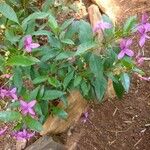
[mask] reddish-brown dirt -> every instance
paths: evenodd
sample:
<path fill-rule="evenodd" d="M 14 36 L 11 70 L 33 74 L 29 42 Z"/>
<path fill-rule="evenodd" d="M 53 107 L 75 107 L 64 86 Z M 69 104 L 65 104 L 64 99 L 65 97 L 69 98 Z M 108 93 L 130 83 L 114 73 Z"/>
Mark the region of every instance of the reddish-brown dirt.
<path fill-rule="evenodd" d="M 72 143 L 76 143 L 76 149 L 79 150 L 139 150 L 149 150 L 150 148 L 150 88 L 150 82 L 141 81 L 135 76 L 133 76 L 131 89 L 129 94 L 126 94 L 122 100 L 114 99 L 108 99 L 101 104 L 96 104 L 92 103 L 89 109 L 90 114 L 89 115 L 89 120 L 84 124 L 80 122 L 76 126 L 73 132 L 72 137 L 73 138 L 69 137 L 72 141 L 67 140 Z M 121 0 L 123 1 L 115 0 L 120 8 L 120 13 L 118 17 L 118 24 L 122 23 L 126 18 L 132 15 L 138 14 L 140 16 L 142 12 L 150 12 L 150 2 L 147 0 L 135 0 L 129 1 Z M 143 67 L 143 68 L 150 77 L 150 62 L 147 61 Z M 145 55 L 150 58 L 150 50 L 148 42 L 145 48 Z M 137 51 L 137 47 L 133 46 L 133 50 Z"/>

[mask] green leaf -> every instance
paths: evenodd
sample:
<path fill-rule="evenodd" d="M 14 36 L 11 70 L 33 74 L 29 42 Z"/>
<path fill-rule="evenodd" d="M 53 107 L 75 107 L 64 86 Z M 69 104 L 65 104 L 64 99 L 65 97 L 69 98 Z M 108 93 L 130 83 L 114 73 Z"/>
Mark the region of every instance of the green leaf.
<path fill-rule="evenodd" d="M 61 52 L 58 56 L 57 54 L 56 60 L 61 60 L 69 58 L 73 56 L 74 56 L 74 52 L 70 51 L 63 51 L 65 52 Z"/>
<path fill-rule="evenodd" d="M 118 98 L 122 98 L 124 93 L 124 87 L 123 87 L 121 82 L 118 81 L 117 83 L 115 82 L 113 82 L 113 86 L 116 94 L 118 97 Z"/>
<path fill-rule="evenodd" d="M 48 78 L 47 76 L 39 76 L 33 80 L 33 84 L 39 84 L 46 81 Z"/>
<path fill-rule="evenodd" d="M 89 23 L 83 20 L 81 20 L 79 26 L 79 37 L 80 43 L 82 43 L 91 42 L 93 39 L 93 34 L 91 26 Z"/>
<path fill-rule="evenodd" d="M 66 29 L 69 25 L 71 25 L 74 20 L 74 18 L 66 20 L 61 26 L 60 29 L 62 31 Z"/>
<path fill-rule="evenodd" d="M 44 30 L 40 30 L 33 32 L 32 35 L 45 35 L 49 37 L 50 36 L 52 36 L 52 33 L 50 31 Z"/>
<path fill-rule="evenodd" d="M 63 109 L 56 107 L 52 107 L 52 114 L 56 115 L 62 119 L 66 119 L 68 115 Z"/>
<path fill-rule="evenodd" d="M 68 39 L 61 39 L 61 42 L 65 44 L 72 45 L 74 45 L 74 42 L 72 40 Z"/>
<path fill-rule="evenodd" d="M 56 35 L 59 29 L 57 22 L 55 18 L 56 17 L 54 17 L 51 15 L 49 15 L 48 22 L 48 24 L 53 32 L 54 32 Z"/>
<path fill-rule="evenodd" d="M 79 29 L 80 21 L 74 21 L 67 29 L 65 36 L 66 39 L 72 39 L 75 34 L 79 32 Z"/>
<path fill-rule="evenodd" d="M 30 92 L 30 98 L 28 99 L 33 100 L 37 99 L 38 94 L 41 87 L 40 86 L 36 87 L 33 91 Z"/>
<path fill-rule="evenodd" d="M 59 51 L 55 49 L 51 49 L 49 50 L 45 49 L 46 52 L 44 53 L 41 59 L 42 62 L 45 62 L 57 56 L 60 52 Z"/>
<path fill-rule="evenodd" d="M 14 69 L 14 73 L 13 78 L 14 86 L 18 89 L 18 93 L 20 93 L 22 89 L 23 83 L 23 81 L 22 77 L 23 77 L 22 71 L 20 67 L 15 67 Z"/>
<path fill-rule="evenodd" d="M 94 82 L 93 83 L 96 95 L 98 100 L 101 101 L 102 101 L 102 97 L 103 98 L 107 88 L 107 81 L 104 77 L 102 78 L 96 78 Z"/>
<path fill-rule="evenodd" d="M 2 2 L 1 4 L 0 2 L 0 13 L 1 13 L 7 18 L 10 20 L 15 22 L 19 24 L 19 22 L 16 14 L 14 10 L 7 4 Z"/>
<path fill-rule="evenodd" d="M 25 31 L 26 30 L 28 23 L 30 20 L 41 19 L 48 17 L 50 14 L 49 13 L 41 12 L 36 12 L 30 15 L 22 21 L 22 27 Z"/>
<path fill-rule="evenodd" d="M 134 66 L 135 65 L 133 59 L 127 56 L 126 56 L 121 60 L 121 64 L 129 69 L 132 69 Z"/>
<path fill-rule="evenodd" d="M 44 96 L 41 98 L 44 100 L 54 100 L 59 98 L 65 94 L 64 92 L 56 90 L 47 90 L 46 92 L 45 90 Z"/>
<path fill-rule="evenodd" d="M 122 73 L 121 76 L 121 78 L 120 78 L 123 86 L 126 92 L 130 91 L 129 90 L 130 84 L 130 78 L 128 74 L 126 73 Z"/>
<path fill-rule="evenodd" d="M 115 32 L 114 33 L 115 29 L 113 25 L 113 23 L 109 16 L 108 16 L 104 14 L 103 16 L 102 14 L 102 19 L 103 21 L 108 23 L 112 25 L 112 28 L 108 29 L 105 29 L 104 31 L 104 35 L 109 38 L 112 37 L 113 37 L 113 36 Z"/>
<path fill-rule="evenodd" d="M 137 15 L 133 16 L 132 16 L 127 19 L 124 25 L 123 30 L 124 34 L 126 34 L 132 31 L 132 29 L 136 27 L 137 21 Z"/>
<path fill-rule="evenodd" d="M 67 108 L 68 106 L 68 100 L 66 95 L 63 95 L 60 99 L 63 103 L 64 104 L 64 108 Z"/>
<path fill-rule="evenodd" d="M 21 120 L 21 114 L 19 112 L 11 111 L 1 111 L 0 114 L 0 120 L 6 122 L 10 122 L 17 121 Z"/>
<path fill-rule="evenodd" d="M 36 103 L 35 107 L 34 108 L 36 113 L 41 116 L 43 115 L 41 107 L 39 103 Z"/>
<path fill-rule="evenodd" d="M 90 58 L 90 60 L 89 65 L 91 70 L 96 77 L 102 77 L 103 73 L 103 60 L 98 56 L 94 54 L 92 54 Z"/>
<path fill-rule="evenodd" d="M 90 88 L 84 80 L 83 80 L 81 84 L 81 88 L 83 95 L 83 96 L 87 96 L 89 92 Z"/>
<path fill-rule="evenodd" d="M 141 75 L 145 75 L 144 71 L 136 67 L 135 66 L 132 70 L 137 73 Z"/>
<path fill-rule="evenodd" d="M 57 87 L 61 86 L 61 82 L 60 84 L 59 80 L 55 79 L 57 78 L 51 77 L 48 79 L 48 81 L 52 86 Z"/>
<path fill-rule="evenodd" d="M 82 81 L 82 77 L 80 76 L 76 76 L 76 78 L 74 80 L 74 87 L 77 87 L 81 82 Z"/>
<path fill-rule="evenodd" d="M 74 71 L 69 71 L 71 72 L 67 73 L 65 78 L 63 84 L 64 89 L 66 89 L 70 82 L 73 78 L 74 74 Z"/>
<path fill-rule="evenodd" d="M 9 105 L 9 108 L 16 108 L 20 106 L 20 102 L 18 101 L 16 101 L 14 102 Z"/>
<path fill-rule="evenodd" d="M 96 47 L 98 45 L 96 43 L 92 42 L 86 42 L 88 43 L 83 43 L 79 45 L 75 54 L 75 56 L 80 55 Z"/>
<path fill-rule="evenodd" d="M 39 132 L 42 130 L 42 124 L 38 121 L 29 116 L 25 116 L 24 119 L 24 121 L 28 128 L 30 128 L 32 130 Z"/>
<path fill-rule="evenodd" d="M 14 55 L 16 56 L 12 56 L 8 61 L 7 64 L 13 66 L 20 66 L 24 67 L 29 66 L 36 64 L 40 62 L 37 58 L 29 56 L 18 55 Z"/>

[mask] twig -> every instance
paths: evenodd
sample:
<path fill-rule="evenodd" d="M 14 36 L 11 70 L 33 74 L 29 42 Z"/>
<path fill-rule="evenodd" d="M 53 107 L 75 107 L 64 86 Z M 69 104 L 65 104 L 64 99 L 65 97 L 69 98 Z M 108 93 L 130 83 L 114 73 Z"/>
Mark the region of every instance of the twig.
<path fill-rule="evenodd" d="M 116 108 L 113 114 L 114 117 L 117 111 L 118 110 L 120 109 Z"/>
<path fill-rule="evenodd" d="M 142 138 L 138 140 L 134 145 L 135 148 L 140 142 L 141 142 Z"/>

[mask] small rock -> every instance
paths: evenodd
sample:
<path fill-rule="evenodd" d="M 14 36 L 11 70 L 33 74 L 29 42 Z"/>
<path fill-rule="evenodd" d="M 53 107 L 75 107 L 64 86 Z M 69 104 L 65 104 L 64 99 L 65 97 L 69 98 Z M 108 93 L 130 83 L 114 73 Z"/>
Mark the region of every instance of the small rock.
<path fill-rule="evenodd" d="M 114 24 L 116 23 L 118 14 L 120 14 L 117 12 L 120 12 L 119 6 L 117 5 L 116 1 L 112 0 L 90 0 L 97 5 L 100 9 L 100 10 L 109 16 Z"/>
<path fill-rule="evenodd" d="M 27 140 L 25 139 L 21 140 L 17 140 L 16 143 L 16 150 L 21 150 L 25 148 L 26 146 Z"/>
<path fill-rule="evenodd" d="M 80 1 L 74 1 L 73 5 L 72 5 L 75 10 L 76 11 L 75 16 L 76 19 L 80 19 L 85 18 L 88 14 L 85 6 L 84 3 L 83 3 Z"/>
<path fill-rule="evenodd" d="M 66 150 L 65 146 L 55 142 L 56 141 L 53 141 L 52 137 L 48 136 L 44 136 L 40 138 L 35 142 L 24 150 Z"/>
<path fill-rule="evenodd" d="M 43 129 L 41 133 L 39 134 L 43 135 L 48 134 L 46 133 L 55 134 L 62 133 L 67 130 L 67 129 L 75 124 L 80 118 L 82 113 L 86 111 L 88 105 L 87 102 L 82 96 L 79 91 L 72 91 L 68 97 L 68 106 L 65 111 L 68 113 L 68 116 L 66 120 L 59 118 L 60 117 L 50 115 L 46 121 L 43 126 Z M 58 107 L 63 108 L 63 103 L 59 103 L 58 106 Z"/>

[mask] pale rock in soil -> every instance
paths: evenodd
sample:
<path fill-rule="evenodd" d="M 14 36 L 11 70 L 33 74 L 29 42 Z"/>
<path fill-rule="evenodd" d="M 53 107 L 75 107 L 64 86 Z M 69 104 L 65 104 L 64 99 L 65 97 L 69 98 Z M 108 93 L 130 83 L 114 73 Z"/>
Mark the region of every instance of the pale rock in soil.
<path fill-rule="evenodd" d="M 82 4 L 82 1 L 74 1 L 73 6 L 75 8 L 76 14 L 75 12 L 75 17 L 76 19 L 80 19 L 85 18 L 88 14 L 85 6 L 83 2 Z"/>
<path fill-rule="evenodd" d="M 93 29 L 97 24 L 100 20 L 101 22 L 102 16 L 101 18 L 101 14 L 97 5 L 93 4 L 92 5 L 88 7 L 88 11 L 90 22 L 92 26 Z M 98 36 L 98 40 L 101 41 L 103 40 L 103 35 L 101 30 L 98 30 L 97 32 Z"/>
<path fill-rule="evenodd" d="M 111 0 L 90 0 L 97 5 L 98 5 L 98 6 L 102 12 L 103 12 L 109 16 L 113 22 L 115 24 L 117 20 L 118 14 L 119 16 L 120 9 L 116 2 L 117 1 Z"/>
<path fill-rule="evenodd" d="M 16 143 L 16 150 L 21 150 L 25 148 L 27 143 L 27 140 L 25 139 L 21 140 L 17 140 Z"/>
<path fill-rule="evenodd" d="M 65 131 L 70 127 L 74 125 L 80 118 L 83 112 L 85 112 L 88 106 L 87 102 L 82 96 L 79 91 L 72 91 L 68 97 L 68 106 L 65 111 L 68 113 L 68 116 L 66 120 L 60 119 L 60 118 L 56 116 L 52 116 L 50 115 L 46 121 L 43 126 L 43 129 L 41 133 L 39 134 L 43 135 L 48 134 L 46 133 L 55 134 L 61 133 Z M 61 102 L 58 106 L 58 107 L 62 108 L 63 106 L 63 105 Z"/>
<path fill-rule="evenodd" d="M 112 99 L 116 97 L 115 90 L 114 92 L 113 84 L 112 80 L 108 79 L 108 81 L 107 90 L 105 95 L 105 99 L 111 98 Z"/>
<path fill-rule="evenodd" d="M 101 22 L 102 16 L 101 18 L 101 14 L 97 5 L 93 4 L 90 6 L 89 6 L 88 10 L 90 22 L 92 26 L 93 29 L 100 20 Z M 105 98 L 113 98 L 115 97 L 115 93 L 112 82 L 109 78 L 108 83 L 108 85 L 107 90 L 105 96 Z M 101 30 L 100 30 L 98 31 L 97 32 L 98 39 L 100 43 L 103 39 L 103 35 Z M 103 50 L 99 48 L 100 49 L 93 52 L 96 54 L 98 54 Z"/>
<path fill-rule="evenodd" d="M 52 137 L 48 136 L 44 136 L 40 138 L 35 142 L 25 149 L 26 150 L 67 150 L 67 149 L 64 145 L 57 143 L 54 141 L 53 141 Z"/>

